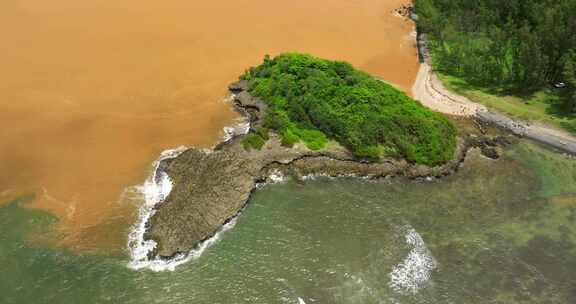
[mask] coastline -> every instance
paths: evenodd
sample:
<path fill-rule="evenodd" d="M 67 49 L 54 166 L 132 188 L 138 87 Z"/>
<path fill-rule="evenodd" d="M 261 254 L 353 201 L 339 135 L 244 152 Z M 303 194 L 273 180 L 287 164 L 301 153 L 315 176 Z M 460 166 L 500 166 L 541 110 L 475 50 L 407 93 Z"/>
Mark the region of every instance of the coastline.
<path fill-rule="evenodd" d="M 441 81 L 439 80 L 432 67 L 431 58 L 427 45 L 427 34 L 420 32 L 417 28 L 417 42 L 418 56 L 421 63 L 416 81 L 412 89 L 412 93 L 415 99 L 431 109 L 446 114 L 473 118 L 483 123 L 497 126 L 514 134 L 520 137 L 529 139 L 535 142 L 565 153 L 576 155 L 576 137 L 566 133 L 544 125 L 531 124 L 525 121 L 516 120 L 496 112 L 490 110 L 483 105 L 474 102 L 445 88 Z"/>
<path fill-rule="evenodd" d="M 372 179 L 395 177 L 404 177 L 415 180 L 437 178 L 453 174 L 458 170 L 470 149 L 479 147 L 485 156 L 497 158 L 496 147 L 508 145 L 508 139 L 498 140 L 477 134 L 461 134 L 458 141 L 458 147 L 452 160 L 441 166 L 431 167 L 409 163 L 400 159 L 387 159 L 379 163 L 368 163 L 357 160 L 344 148 L 335 144 L 324 150 L 313 151 L 300 144 L 290 148 L 283 147 L 278 137 L 274 134 L 261 150 L 245 151 L 241 141 L 247 129 L 245 124 L 227 132 L 228 136 L 211 150 L 187 149 L 173 158 L 161 160 L 155 169 L 154 176 L 167 176 L 171 184 L 169 193 L 157 200 L 148 217 L 143 217 L 141 225 L 144 229 L 137 241 L 130 246 L 140 248 L 139 255 L 132 254 L 131 268 L 149 268 L 153 270 L 170 270 L 196 256 L 218 239 L 222 231 L 230 228 L 248 203 L 252 193 L 261 186 L 277 181 L 279 176 L 290 176 L 300 180 L 313 176 L 327 176 L 334 177 L 351 176 Z M 230 86 L 231 99 L 236 110 L 253 126 L 258 125 L 263 103 L 252 97 L 246 90 L 247 86 L 237 83 Z"/>

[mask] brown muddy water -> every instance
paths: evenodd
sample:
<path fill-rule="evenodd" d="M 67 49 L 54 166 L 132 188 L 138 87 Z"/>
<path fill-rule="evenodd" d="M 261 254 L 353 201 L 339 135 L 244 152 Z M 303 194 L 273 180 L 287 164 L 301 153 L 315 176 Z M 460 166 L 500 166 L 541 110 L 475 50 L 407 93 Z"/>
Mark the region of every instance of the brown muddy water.
<path fill-rule="evenodd" d="M 0 204 L 23 194 L 36 193 L 31 207 L 50 211 L 59 217 L 57 244 L 78 250 L 120 249 L 124 247 L 127 229 L 132 221 L 137 206 L 123 195 L 126 188 L 143 182 L 150 169 L 150 165 L 162 150 L 179 146 L 212 146 L 222 135 L 222 128 L 233 123 L 237 116 L 223 100 L 227 84 L 235 80 L 247 67 L 257 64 L 265 54 L 273 55 L 288 51 L 308 52 L 320 57 L 345 60 L 408 91 L 417 72 L 412 22 L 393 15 L 391 11 L 407 1 L 399 0 L 272 0 L 205 1 L 183 0 L 148 1 L 122 0 L 72 1 L 6 0 L 0 4 L 0 67 L 0 173 Z"/>

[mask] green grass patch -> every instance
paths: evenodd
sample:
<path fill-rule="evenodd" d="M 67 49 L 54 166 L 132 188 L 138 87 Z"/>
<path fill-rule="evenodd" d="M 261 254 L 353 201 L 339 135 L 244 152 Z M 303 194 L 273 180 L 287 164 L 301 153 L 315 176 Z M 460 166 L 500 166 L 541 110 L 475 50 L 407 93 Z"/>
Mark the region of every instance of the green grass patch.
<path fill-rule="evenodd" d="M 497 91 L 491 91 L 485 88 L 473 85 L 461 78 L 441 73 L 437 73 L 440 79 L 446 87 L 452 91 L 468 98 L 472 101 L 482 104 L 491 109 L 511 117 L 528 121 L 544 123 L 570 132 L 576 135 L 576 115 L 570 113 L 569 109 L 564 109 L 564 104 L 561 96 L 551 89 L 545 89 L 525 97 L 521 97 L 503 94 Z"/>
<path fill-rule="evenodd" d="M 298 138 L 302 140 L 309 149 L 314 150 L 318 150 L 323 149 L 326 145 L 328 141 L 326 135 L 322 132 L 318 130 L 314 129 L 307 129 L 293 128 L 293 132 Z"/>
<path fill-rule="evenodd" d="M 292 146 L 300 141 L 300 138 L 294 133 L 292 129 L 288 128 L 280 131 L 281 140 L 281 144 L 286 147 L 292 147 Z"/>
<path fill-rule="evenodd" d="M 264 139 L 260 134 L 256 133 L 250 133 L 246 135 L 242 141 L 242 142 L 244 149 L 249 150 L 253 149 L 257 150 L 261 150 L 261 149 L 264 145 L 267 139 Z"/>

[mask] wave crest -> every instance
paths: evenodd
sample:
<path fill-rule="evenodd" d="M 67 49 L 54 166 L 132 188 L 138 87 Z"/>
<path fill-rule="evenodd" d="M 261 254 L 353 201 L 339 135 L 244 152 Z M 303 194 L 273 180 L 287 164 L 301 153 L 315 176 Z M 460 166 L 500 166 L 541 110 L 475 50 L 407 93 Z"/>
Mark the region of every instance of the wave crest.
<path fill-rule="evenodd" d="M 437 263 L 429 250 L 426 246 L 422 238 L 415 229 L 408 227 L 405 237 L 407 243 L 413 247 L 405 259 L 399 264 L 394 267 L 390 274 L 390 281 L 389 286 L 397 292 L 404 294 L 416 294 L 429 280 L 433 270 L 437 267 Z"/>

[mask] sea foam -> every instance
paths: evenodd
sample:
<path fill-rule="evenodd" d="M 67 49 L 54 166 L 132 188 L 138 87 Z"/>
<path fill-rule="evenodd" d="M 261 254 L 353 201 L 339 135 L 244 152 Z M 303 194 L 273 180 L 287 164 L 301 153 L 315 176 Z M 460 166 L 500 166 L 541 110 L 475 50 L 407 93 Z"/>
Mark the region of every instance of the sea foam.
<path fill-rule="evenodd" d="M 168 196 L 172 189 L 173 184 L 169 176 L 159 168 L 162 161 L 176 157 L 187 149 L 185 147 L 178 148 L 164 151 L 158 160 L 154 162 L 152 175 L 141 185 L 134 187 L 135 192 L 141 195 L 143 202 L 139 210 L 139 216 L 128 237 L 128 248 L 130 252 L 131 261 L 129 262 L 128 266 L 133 269 L 149 268 L 156 271 L 165 270 L 157 264 L 161 261 L 148 260 L 148 253 L 156 247 L 156 242 L 149 240 L 144 240 L 144 235 L 146 231 L 146 224 L 155 212 L 154 207 Z"/>
<path fill-rule="evenodd" d="M 399 264 L 394 267 L 390 274 L 390 281 L 389 286 L 397 292 L 404 294 L 416 294 L 430 279 L 432 271 L 437 267 L 437 263 L 429 250 L 426 246 L 422 238 L 415 229 L 408 227 L 405 236 L 406 241 L 412 248 L 405 259 Z"/>
<path fill-rule="evenodd" d="M 249 121 L 245 118 L 240 118 L 238 122 L 239 123 L 234 126 L 230 127 L 225 127 L 224 130 L 224 135 L 223 142 L 227 142 L 236 136 L 247 134 L 251 126 Z"/>

